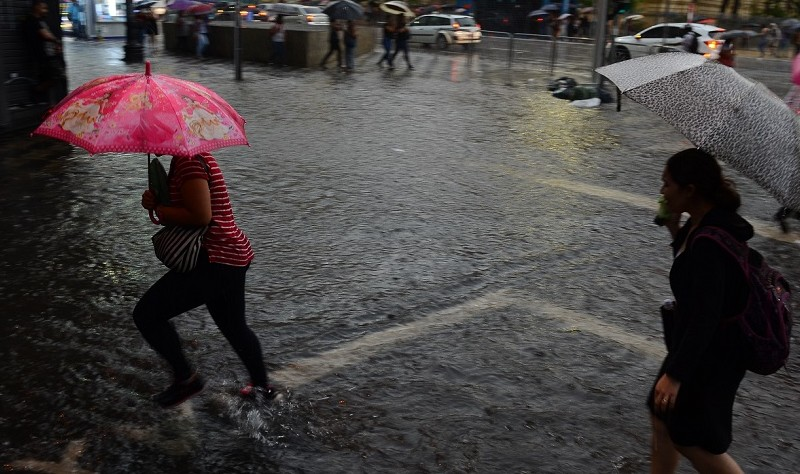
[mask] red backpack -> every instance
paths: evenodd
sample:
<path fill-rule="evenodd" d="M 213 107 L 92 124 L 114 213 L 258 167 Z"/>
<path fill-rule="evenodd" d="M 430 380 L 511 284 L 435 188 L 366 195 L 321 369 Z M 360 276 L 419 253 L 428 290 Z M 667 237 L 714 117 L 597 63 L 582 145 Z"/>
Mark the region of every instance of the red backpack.
<path fill-rule="evenodd" d="M 700 228 L 694 238 L 709 238 L 715 241 L 731 255 L 740 265 L 750 290 L 748 300 L 743 311 L 732 319 L 741 329 L 747 345 L 746 369 L 761 375 L 770 375 L 785 366 L 789 355 L 792 320 L 792 315 L 790 302 L 791 290 L 787 281 L 780 273 L 768 265 L 762 255 L 721 228 L 710 226 Z"/>

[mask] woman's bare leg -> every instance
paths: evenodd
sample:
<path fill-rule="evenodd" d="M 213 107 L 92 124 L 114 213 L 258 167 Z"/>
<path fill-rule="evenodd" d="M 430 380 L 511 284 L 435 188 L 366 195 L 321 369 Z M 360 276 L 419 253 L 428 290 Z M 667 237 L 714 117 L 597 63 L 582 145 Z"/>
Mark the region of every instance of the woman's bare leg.
<path fill-rule="evenodd" d="M 688 447 L 676 446 L 676 449 L 691 462 L 695 469 L 702 474 L 743 474 L 743 471 L 736 462 L 729 454 L 725 453 L 717 455 L 698 447 Z"/>
<path fill-rule="evenodd" d="M 652 432 L 651 447 L 651 474 L 671 474 L 675 472 L 678 466 L 680 459 L 680 454 L 672 442 L 665 424 L 659 419 L 651 415 Z"/>

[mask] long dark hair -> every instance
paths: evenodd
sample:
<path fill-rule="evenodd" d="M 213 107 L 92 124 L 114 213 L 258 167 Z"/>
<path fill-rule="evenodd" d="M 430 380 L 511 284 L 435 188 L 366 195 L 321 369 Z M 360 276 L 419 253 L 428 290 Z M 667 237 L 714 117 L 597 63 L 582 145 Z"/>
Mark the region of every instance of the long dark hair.
<path fill-rule="evenodd" d="M 682 187 L 693 185 L 698 195 L 716 206 L 729 211 L 735 211 L 741 206 L 741 198 L 732 181 L 723 176 L 721 167 L 715 158 L 709 154 L 696 148 L 690 148 L 677 153 L 669 158 L 666 165 L 667 171 L 674 182 Z"/>

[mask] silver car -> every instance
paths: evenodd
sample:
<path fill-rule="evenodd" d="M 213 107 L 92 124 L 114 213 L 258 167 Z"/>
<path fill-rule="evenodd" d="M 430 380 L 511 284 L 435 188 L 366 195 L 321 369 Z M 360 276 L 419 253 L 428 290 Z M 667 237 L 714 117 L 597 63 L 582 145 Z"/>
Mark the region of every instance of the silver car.
<path fill-rule="evenodd" d="M 323 14 L 321 7 L 295 4 L 277 3 L 275 4 L 259 4 L 256 8 L 258 12 L 257 15 L 260 20 L 273 22 L 278 15 L 283 16 L 283 21 L 285 25 L 313 26 L 326 26 L 330 24 L 330 20 L 327 14 Z"/>
<path fill-rule="evenodd" d="M 713 38 L 719 33 L 723 33 L 724 29 L 711 25 L 695 23 L 666 23 L 654 25 L 634 35 L 618 37 L 614 43 L 614 52 L 616 59 L 620 61 L 656 53 L 681 50 L 685 26 L 690 25 L 694 33 L 698 38 L 698 53 L 709 59 L 717 59 L 725 41 Z"/>
<path fill-rule="evenodd" d="M 445 49 L 452 44 L 466 45 L 480 43 L 481 39 L 481 30 L 473 17 L 453 14 L 430 14 L 417 17 L 409 24 L 409 42 L 425 44 L 434 44 L 440 49 Z"/>

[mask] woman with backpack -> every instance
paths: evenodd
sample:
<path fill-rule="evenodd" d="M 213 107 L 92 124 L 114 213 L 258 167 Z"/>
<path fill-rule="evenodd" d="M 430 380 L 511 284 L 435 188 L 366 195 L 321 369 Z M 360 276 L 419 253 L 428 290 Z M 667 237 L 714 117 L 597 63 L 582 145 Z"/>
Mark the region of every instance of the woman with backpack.
<path fill-rule="evenodd" d="M 661 189 L 669 214 L 666 225 L 672 236 L 673 262 L 669 277 L 675 302 L 673 308 L 661 308 L 667 353 L 647 400 L 652 422 L 651 472 L 675 473 L 681 456 L 688 459 L 698 472 L 739 473 L 743 471 L 727 452 L 732 440 L 732 410 L 737 390 L 746 372 L 742 334 L 738 326 L 728 322 L 745 308 L 749 294 L 749 288 L 739 263 L 719 241 L 704 234 L 709 227 L 720 229 L 739 245 L 754 236 L 753 227 L 736 213 L 742 201 L 732 182 L 725 178 L 715 158 L 699 149 L 687 149 L 669 158 L 662 176 L 663 185 Z M 686 212 L 690 217 L 682 226 L 680 216 Z"/>

